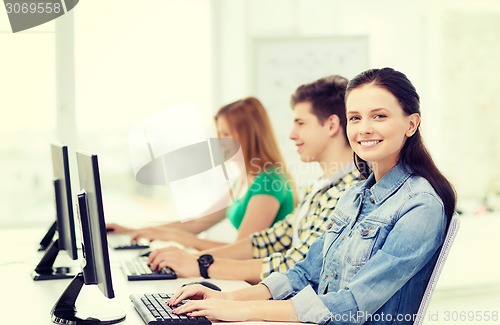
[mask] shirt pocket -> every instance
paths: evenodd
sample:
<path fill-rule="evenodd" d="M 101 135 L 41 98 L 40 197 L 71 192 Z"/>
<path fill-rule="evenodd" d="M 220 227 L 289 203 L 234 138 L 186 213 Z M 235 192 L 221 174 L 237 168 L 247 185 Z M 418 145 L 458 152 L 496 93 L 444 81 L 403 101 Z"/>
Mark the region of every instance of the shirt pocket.
<path fill-rule="evenodd" d="M 346 248 L 345 259 L 346 263 L 350 265 L 355 267 L 359 267 L 363 265 L 368 261 L 372 254 L 378 235 L 380 229 L 380 225 L 365 222 L 361 223 L 357 227 L 353 229 L 349 236 L 348 244 Z"/>
<path fill-rule="evenodd" d="M 323 249 L 323 256 L 324 258 L 327 254 L 330 248 L 333 244 L 340 236 L 344 230 L 346 226 L 346 224 L 336 219 L 334 219 L 331 224 L 327 230 L 325 234 L 325 237 Z"/>

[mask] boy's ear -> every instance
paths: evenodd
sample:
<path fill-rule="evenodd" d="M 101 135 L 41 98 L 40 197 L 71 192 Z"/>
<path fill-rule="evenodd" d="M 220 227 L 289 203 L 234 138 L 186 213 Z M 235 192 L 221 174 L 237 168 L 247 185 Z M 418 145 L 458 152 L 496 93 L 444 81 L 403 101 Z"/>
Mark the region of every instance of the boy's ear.
<path fill-rule="evenodd" d="M 420 116 L 418 113 L 414 113 L 408 116 L 409 120 L 409 127 L 406 133 L 407 138 L 408 137 L 411 137 L 417 130 L 419 126 L 420 122 Z"/>
<path fill-rule="evenodd" d="M 328 126 L 330 136 L 334 136 L 339 130 L 341 128 L 340 121 L 339 117 L 335 114 L 331 114 L 325 121 L 325 122 Z"/>

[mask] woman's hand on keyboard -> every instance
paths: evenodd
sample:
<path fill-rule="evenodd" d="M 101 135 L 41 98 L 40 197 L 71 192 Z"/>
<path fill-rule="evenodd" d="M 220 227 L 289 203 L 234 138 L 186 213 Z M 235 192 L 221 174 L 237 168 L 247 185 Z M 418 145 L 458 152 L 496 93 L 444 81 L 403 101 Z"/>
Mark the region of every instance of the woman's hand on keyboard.
<path fill-rule="evenodd" d="M 183 300 L 187 299 L 198 300 L 202 300 L 212 298 L 224 299 L 228 299 L 227 294 L 223 292 L 214 290 L 202 285 L 198 284 L 192 284 L 194 285 L 185 286 L 178 289 L 177 291 L 167 302 L 169 306 L 175 306 L 182 302 Z"/>
<path fill-rule="evenodd" d="M 252 307 L 247 301 L 231 301 L 220 299 L 208 299 L 206 300 L 189 300 L 181 306 L 173 310 L 173 314 L 186 314 L 189 316 L 194 317 L 203 316 L 208 318 L 226 321 L 246 321 L 251 319 Z"/>

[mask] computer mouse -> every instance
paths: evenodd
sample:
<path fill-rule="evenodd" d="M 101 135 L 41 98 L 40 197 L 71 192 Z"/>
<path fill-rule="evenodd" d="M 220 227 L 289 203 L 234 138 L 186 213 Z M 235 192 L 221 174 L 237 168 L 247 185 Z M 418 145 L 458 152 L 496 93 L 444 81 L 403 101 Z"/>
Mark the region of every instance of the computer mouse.
<path fill-rule="evenodd" d="M 194 284 L 200 284 L 204 286 L 217 291 L 221 291 L 221 288 L 214 284 L 210 282 L 206 281 L 194 281 L 196 282 L 187 283 L 182 285 L 182 287 Z"/>
<path fill-rule="evenodd" d="M 152 251 L 150 250 L 146 250 L 142 252 L 138 255 L 141 257 L 149 257 L 149 255 L 150 255 Z"/>

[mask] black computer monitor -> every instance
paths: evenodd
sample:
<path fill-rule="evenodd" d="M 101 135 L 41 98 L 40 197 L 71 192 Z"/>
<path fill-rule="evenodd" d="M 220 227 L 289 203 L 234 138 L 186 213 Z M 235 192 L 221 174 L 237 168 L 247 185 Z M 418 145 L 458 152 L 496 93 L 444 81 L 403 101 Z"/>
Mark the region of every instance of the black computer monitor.
<path fill-rule="evenodd" d="M 51 312 L 53 322 L 61 324 L 89 324 L 89 320 L 93 324 L 114 324 L 125 320 L 125 314 L 121 311 L 112 310 L 101 306 L 94 306 L 91 312 L 93 316 L 84 319 L 78 316 L 75 304 L 81 289 L 85 285 L 97 285 L 104 296 L 108 298 L 114 298 L 114 293 L 109 258 L 107 239 L 99 170 L 97 156 L 78 150 L 77 155 L 78 169 L 81 191 L 78 195 L 78 215 L 82 236 L 83 259 L 82 270 L 72 281 L 56 303 Z M 103 310 L 107 315 L 100 314 Z"/>
<path fill-rule="evenodd" d="M 43 256 L 33 273 L 33 280 L 45 280 L 69 278 L 73 278 L 78 271 L 69 267 L 52 267 L 60 251 L 64 251 L 72 260 L 78 259 L 74 216 L 73 209 L 70 173 L 68 147 L 64 145 L 55 143 L 51 145 L 51 150 L 53 170 L 53 180 L 55 201 L 56 213 L 56 220 L 46 236 L 50 242 Z M 47 237 L 50 233 L 54 234 L 57 229 L 57 238 L 52 241 L 52 237 Z"/>

